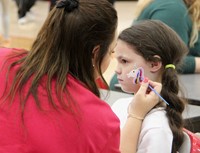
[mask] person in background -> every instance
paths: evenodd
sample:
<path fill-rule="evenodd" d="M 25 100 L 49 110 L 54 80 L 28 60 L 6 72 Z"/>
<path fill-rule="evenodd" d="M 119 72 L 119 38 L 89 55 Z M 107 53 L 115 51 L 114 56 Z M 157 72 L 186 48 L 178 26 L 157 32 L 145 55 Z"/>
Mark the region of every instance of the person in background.
<path fill-rule="evenodd" d="M 136 6 L 136 8 L 134 14 L 134 19 L 133 23 L 138 21 L 145 20 L 159 20 L 163 22 L 173 29 L 181 38 L 189 48 L 189 52 L 185 58 L 183 62 L 183 66 L 178 70 L 179 73 L 184 74 L 189 74 L 200 73 L 200 18 L 200 0 L 139 0 Z M 118 84 L 116 76 L 116 74 L 115 73 L 110 82 L 110 89 L 112 90 L 116 90 L 114 86 Z"/>
<path fill-rule="evenodd" d="M 181 90 L 179 86 L 179 82 L 177 70 L 181 66 L 183 59 L 188 52 L 188 48 L 176 33 L 176 32 L 162 22 L 157 20 L 151 20 L 134 23 L 132 27 L 123 30 L 119 36 L 115 50 L 116 58 L 118 62 L 116 72 L 118 80 L 124 92 L 137 94 L 140 85 L 140 81 L 148 79 L 161 83 L 162 85 L 161 95 L 163 99 L 160 99 L 160 103 L 147 114 L 145 118 L 141 118 L 137 117 L 138 120 L 143 120 L 137 148 L 137 153 L 177 153 L 181 146 L 184 140 L 183 127 L 183 122 L 182 113 L 184 110 L 186 102 L 178 95 Z M 113 110 L 120 119 L 121 128 L 124 128 L 127 117 L 132 117 L 132 114 L 128 114 L 129 106 L 134 97 L 129 98 L 123 98 L 116 101 L 112 106 Z M 150 87 L 148 92 L 153 90 Z"/>
<path fill-rule="evenodd" d="M 56 4 L 56 1 L 58 0 L 50 0 L 50 4 L 49 11 L 51 11 Z"/>
<path fill-rule="evenodd" d="M 133 117 L 126 120 L 127 125 L 122 132 L 121 143 L 120 142 L 120 135 L 119 120 L 113 112 L 108 104 L 100 99 L 100 92 L 95 81 L 98 76 L 103 78 L 102 74 L 109 65 L 111 53 L 115 45 L 115 36 L 117 25 L 117 12 L 107 0 L 60 0 L 49 14 L 36 38 L 30 50 L 0 48 L 0 55 L 0 138 L 0 152 L 4 152 L 25 153 L 29 152 L 40 153 L 64 153 L 68 152 L 73 153 L 96 153 L 100 152 L 107 153 L 125 153 L 134 152 L 138 139 L 139 133 L 142 123 Z M 149 84 L 160 94 L 162 84 L 150 81 L 143 81 L 141 85 L 139 93 L 130 105 L 130 112 L 140 117 L 145 117 L 148 111 L 159 102 L 159 98 L 152 92 L 146 93 Z"/>
<path fill-rule="evenodd" d="M 108 0 L 113 6 L 116 0 Z"/>
<path fill-rule="evenodd" d="M 9 30 L 10 26 L 8 25 L 10 25 L 9 16 L 9 1 L 7 0 L 0 0 L 0 8 L 3 8 L 1 9 L 2 11 L 0 13 L 2 14 L 1 19 L 2 22 L 0 23 L 2 23 L 3 31 L 2 35 L 0 35 L 0 46 L 7 47 L 11 46 L 10 45 L 10 41 Z"/>
<path fill-rule="evenodd" d="M 22 24 L 20 25 L 26 24 L 29 20 L 33 20 L 34 17 L 33 16 L 31 13 L 31 9 L 34 5 L 36 1 L 37 0 L 15 0 L 18 8 L 18 24 Z"/>

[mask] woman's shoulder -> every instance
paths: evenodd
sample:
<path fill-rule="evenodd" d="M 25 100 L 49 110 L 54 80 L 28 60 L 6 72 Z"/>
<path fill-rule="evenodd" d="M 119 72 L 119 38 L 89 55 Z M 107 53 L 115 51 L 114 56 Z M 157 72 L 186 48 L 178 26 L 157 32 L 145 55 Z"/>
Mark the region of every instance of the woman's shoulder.
<path fill-rule="evenodd" d="M 14 54 L 12 53 L 17 53 L 24 52 L 22 53 L 26 52 L 27 52 L 27 51 L 23 49 L 11 48 L 0 48 L 0 61 L 5 60 L 9 57 L 7 56 Z"/>
<path fill-rule="evenodd" d="M 2 58 L 10 53 L 11 53 L 12 49 L 10 48 L 0 48 L 0 58 Z"/>
<path fill-rule="evenodd" d="M 71 93 L 75 101 L 77 101 L 79 110 L 80 110 L 81 122 L 81 133 L 83 134 L 78 136 L 84 140 L 86 144 L 87 142 L 95 149 L 99 149 L 103 150 L 103 152 L 109 152 L 110 147 L 116 149 L 120 146 L 117 145 L 120 133 L 120 123 L 118 118 L 114 113 L 111 108 L 109 104 L 102 100 L 86 88 L 80 83 L 72 78 L 71 77 L 73 84 L 74 88 L 70 88 Z M 96 152 L 98 151 L 93 151 Z"/>
<path fill-rule="evenodd" d="M 113 121 L 117 123 L 119 122 L 118 118 L 116 116 L 111 109 L 111 108 L 109 105 L 109 104 L 102 100 L 89 90 L 85 87 L 82 83 L 71 76 L 69 76 L 68 79 L 68 86 L 67 86 L 71 96 L 72 96 L 74 101 L 77 102 L 78 106 L 85 115 L 86 117 L 89 116 L 89 120 L 88 118 L 87 121 L 98 120 L 100 120 L 97 122 L 109 122 L 109 120 Z"/>

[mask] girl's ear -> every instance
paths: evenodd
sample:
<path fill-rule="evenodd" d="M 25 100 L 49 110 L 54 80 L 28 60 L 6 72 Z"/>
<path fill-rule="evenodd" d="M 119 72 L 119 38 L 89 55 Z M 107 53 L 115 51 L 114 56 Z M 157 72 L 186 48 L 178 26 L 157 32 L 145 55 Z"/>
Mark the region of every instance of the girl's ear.
<path fill-rule="evenodd" d="M 160 56 L 156 55 L 154 55 L 154 58 L 157 59 L 157 60 L 150 62 L 150 72 L 154 72 L 152 73 L 159 71 L 162 67 L 162 63 L 160 59 L 161 59 Z"/>

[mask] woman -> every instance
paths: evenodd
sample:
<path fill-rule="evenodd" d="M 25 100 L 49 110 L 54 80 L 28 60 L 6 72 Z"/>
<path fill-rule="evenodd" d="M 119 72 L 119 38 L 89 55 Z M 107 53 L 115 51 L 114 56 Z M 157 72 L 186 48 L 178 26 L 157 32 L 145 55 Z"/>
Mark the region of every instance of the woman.
<path fill-rule="evenodd" d="M 96 1 L 92 0 L 60 0 L 50 12 L 33 45 L 29 52 L 24 50 L 12 49 L 0 49 L 0 77 L 1 81 L 0 86 L 0 152 L 8 152 L 23 153 L 27 152 L 42 153 L 64 153 L 68 152 L 73 153 L 95 153 L 99 152 L 110 153 L 119 153 L 119 151 L 126 153 L 130 150 L 134 149 L 137 143 L 141 122 L 133 125 L 132 119 L 127 119 L 128 129 L 124 129 L 124 133 L 128 133 L 130 128 L 135 130 L 130 133 L 131 137 L 127 138 L 122 137 L 122 142 L 120 146 L 120 137 L 119 120 L 114 114 L 108 104 L 99 99 L 100 94 L 95 81 L 98 77 L 103 78 L 102 74 L 106 69 L 110 61 L 110 55 L 115 45 L 114 41 L 117 24 L 117 15 L 115 10 L 111 4 L 106 0 L 100 0 Z M 141 86 L 141 91 L 137 101 L 130 105 L 131 112 L 142 117 L 158 102 L 158 98 L 153 93 L 145 94 L 149 83 L 160 93 L 161 88 L 161 84 L 152 82 L 143 82 Z M 129 139 L 134 140 L 136 144 L 128 145 Z M 138 105 L 138 103 L 143 103 L 143 105 Z"/>

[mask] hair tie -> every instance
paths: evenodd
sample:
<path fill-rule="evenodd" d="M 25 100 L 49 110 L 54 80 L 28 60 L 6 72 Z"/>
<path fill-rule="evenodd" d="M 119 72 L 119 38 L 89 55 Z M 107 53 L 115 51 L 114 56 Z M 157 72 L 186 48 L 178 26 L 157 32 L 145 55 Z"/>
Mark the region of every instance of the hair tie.
<path fill-rule="evenodd" d="M 64 8 L 65 11 L 70 12 L 77 8 L 78 8 L 79 1 L 77 0 L 60 0 L 62 1 L 58 1 L 57 5 L 56 3 L 56 8 Z"/>
<path fill-rule="evenodd" d="M 175 65 L 173 64 L 168 64 L 164 67 L 166 68 L 164 69 L 171 68 L 175 69 Z"/>

